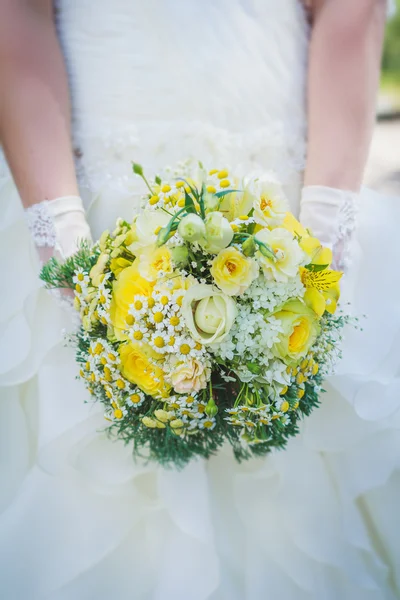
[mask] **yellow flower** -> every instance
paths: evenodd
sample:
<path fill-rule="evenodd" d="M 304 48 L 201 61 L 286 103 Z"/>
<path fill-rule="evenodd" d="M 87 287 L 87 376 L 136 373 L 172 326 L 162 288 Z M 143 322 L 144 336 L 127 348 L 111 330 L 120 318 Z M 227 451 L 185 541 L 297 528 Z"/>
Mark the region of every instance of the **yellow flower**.
<path fill-rule="evenodd" d="M 116 277 L 119 275 L 122 270 L 132 265 L 132 261 L 126 259 L 122 257 L 117 257 L 119 258 L 115 258 L 111 259 L 110 264 L 110 268 Z"/>
<path fill-rule="evenodd" d="M 171 252 L 167 247 L 163 246 L 159 247 L 150 247 L 143 250 L 139 257 L 139 267 L 138 267 L 140 275 L 149 281 L 156 281 L 162 271 L 164 275 L 171 275 L 173 272 L 173 264 Z"/>
<path fill-rule="evenodd" d="M 257 263 L 252 258 L 247 258 L 237 249 L 233 247 L 229 247 L 219 252 L 219 253 L 213 261 L 211 268 L 211 273 L 215 282 L 224 293 L 230 296 L 242 294 L 250 285 L 257 276 L 259 269 Z"/>
<path fill-rule="evenodd" d="M 313 264 L 330 266 L 332 260 L 332 252 L 329 248 L 322 246 L 321 242 L 316 238 L 311 236 L 308 230 L 296 219 L 292 213 L 287 212 L 282 226 L 294 235 L 299 238 L 299 245 L 309 257 L 309 262 Z"/>
<path fill-rule="evenodd" d="M 279 340 L 274 346 L 274 354 L 288 364 L 296 364 L 306 355 L 317 338 L 320 330 L 317 317 L 314 311 L 299 300 L 295 300 L 287 303 L 277 312 L 273 316 L 280 320 L 283 331 L 278 334 Z"/>
<path fill-rule="evenodd" d="M 133 265 L 121 271 L 117 278 L 114 282 L 113 287 L 112 299 L 110 307 L 110 316 L 111 322 L 114 328 L 117 339 L 123 339 L 122 331 L 126 329 L 129 306 L 133 303 L 134 296 L 138 294 L 148 296 L 152 294 L 153 286 L 147 280 L 140 276 L 136 262 Z"/>
<path fill-rule="evenodd" d="M 301 268 L 300 270 L 302 282 L 306 288 L 304 299 L 308 306 L 313 309 L 318 316 L 322 316 L 326 310 L 332 314 L 336 311 L 337 303 L 340 296 L 340 289 L 339 282 L 343 274 L 337 271 L 326 269 L 314 272 L 307 269 Z"/>
<path fill-rule="evenodd" d="M 337 305 L 340 295 L 340 287 L 339 283 L 342 273 L 325 268 L 321 270 L 300 269 L 303 284 L 306 288 L 304 299 L 308 306 L 313 309 L 318 316 L 322 316 L 325 310 L 332 314 L 336 311 Z M 323 246 L 317 238 L 311 236 L 308 230 L 303 227 L 295 217 L 291 213 L 287 213 L 283 225 L 290 232 L 299 237 L 299 244 L 302 249 L 309 257 L 309 264 L 313 265 L 329 267 L 332 261 L 332 251 L 328 248 Z"/>
<path fill-rule="evenodd" d="M 164 379 L 163 371 L 156 363 L 158 356 L 147 344 L 131 343 L 126 343 L 121 345 L 119 351 L 121 363 L 121 371 L 124 377 L 129 381 L 137 385 L 145 393 L 155 398 L 166 397 L 169 389 Z"/>

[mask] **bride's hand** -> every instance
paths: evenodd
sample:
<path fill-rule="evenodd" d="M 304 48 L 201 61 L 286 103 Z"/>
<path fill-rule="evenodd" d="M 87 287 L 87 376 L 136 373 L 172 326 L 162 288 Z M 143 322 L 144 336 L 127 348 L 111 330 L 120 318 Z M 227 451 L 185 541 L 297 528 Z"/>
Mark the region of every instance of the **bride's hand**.
<path fill-rule="evenodd" d="M 312 234 L 320 240 L 324 246 L 331 248 L 333 253 L 333 262 L 332 267 L 339 270 L 346 271 L 352 258 L 352 244 L 356 227 L 359 194 L 353 192 L 322 186 L 315 185 L 303 187 L 300 209 L 300 220 L 303 225 L 311 230 Z"/>
<path fill-rule="evenodd" d="M 44 262 L 53 256 L 61 260 L 65 260 L 77 251 L 80 241 L 85 240 L 91 242 L 90 229 L 85 217 L 85 213 L 82 201 L 78 196 L 64 196 L 53 200 L 40 202 L 29 207 L 25 210 L 26 219 L 34 242 L 38 250 L 40 258 Z"/>
<path fill-rule="evenodd" d="M 80 243 L 84 240 L 91 242 L 90 228 L 86 220 L 82 200 L 77 196 L 67 196 L 35 204 L 25 210 L 26 219 L 33 240 L 37 249 L 40 261 L 42 265 L 53 257 L 59 260 L 63 261 L 71 256 L 79 249 Z M 74 296 L 72 290 L 66 289 L 60 294 L 56 294 L 59 300 L 72 300 Z"/>

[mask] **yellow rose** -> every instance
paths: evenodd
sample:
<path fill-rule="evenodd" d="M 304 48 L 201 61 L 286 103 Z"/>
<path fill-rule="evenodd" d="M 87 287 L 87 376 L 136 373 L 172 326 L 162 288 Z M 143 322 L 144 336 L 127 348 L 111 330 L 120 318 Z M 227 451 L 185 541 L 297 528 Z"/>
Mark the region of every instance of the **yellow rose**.
<path fill-rule="evenodd" d="M 257 276 L 259 271 L 257 263 L 253 259 L 245 257 L 239 250 L 233 247 L 230 247 L 219 252 L 213 261 L 210 270 L 216 284 L 224 293 L 230 296 L 242 294 L 250 285 Z"/>
<path fill-rule="evenodd" d="M 162 246 L 160 247 L 150 247 L 143 250 L 139 257 L 139 265 L 138 267 L 140 275 L 149 281 L 156 281 L 160 276 L 161 271 L 164 275 L 171 275 L 173 272 L 173 262 L 171 252 L 167 247 Z"/>
<path fill-rule="evenodd" d="M 156 398 L 167 397 L 169 389 L 164 379 L 163 371 L 156 363 L 157 354 L 147 344 L 131 343 L 125 343 L 120 346 L 119 352 L 121 363 L 121 371 L 124 377 L 130 382 L 135 384 L 145 393 Z"/>
<path fill-rule="evenodd" d="M 278 334 L 279 342 L 275 343 L 273 350 L 277 357 L 282 359 L 286 364 L 295 364 L 306 355 L 318 337 L 320 330 L 318 319 L 314 311 L 298 300 L 294 300 L 287 303 L 277 312 L 273 316 L 280 320 L 283 331 Z"/>
<path fill-rule="evenodd" d="M 233 299 L 214 287 L 206 284 L 198 284 L 192 286 L 186 293 L 183 299 L 182 308 L 182 312 L 187 326 L 193 338 L 204 345 L 208 345 L 222 342 L 227 337 L 237 315 L 237 308 Z"/>
<path fill-rule="evenodd" d="M 111 322 L 114 328 L 117 339 L 122 339 L 122 331 L 127 327 L 126 318 L 128 315 L 129 307 L 133 302 L 134 296 L 138 294 L 146 296 L 150 296 L 154 286 L 141 276 L 138 271 L 138 267 L 136 261 L 133 265 L 124 269 L 117 277 L 113 284 L 113 288 L 112 299 L 110 307 L 110 316 Z"/>

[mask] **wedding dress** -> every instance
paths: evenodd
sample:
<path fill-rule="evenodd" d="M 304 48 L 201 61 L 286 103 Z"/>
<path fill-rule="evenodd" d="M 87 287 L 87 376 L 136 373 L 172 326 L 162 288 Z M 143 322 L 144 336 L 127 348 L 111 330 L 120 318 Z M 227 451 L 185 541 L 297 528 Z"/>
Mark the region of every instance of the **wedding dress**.
<path fill-rule="evenodd" d="M 15 186 L 3 159 L 0 163 L 1 236 L 0 441 L 1 453 L 0 580 L 3 598 L 10 600 L 188 600 L 392 600 L 400 597 L 400 543 L 397 529 L 400 494 L 400 291 L 399 201 L 363 189 L 355 234 L 363 260 L 347 274 L 354 290 L 352 311 L 361 316 L 363 331 L 349 330 L 339 371 L 327 384 L 321 407 L 303 423 L 301 434 L 283 451 L 237 465 L 228 448 L 207 462 L 197 461 L 178 473 L 133 461 L 130 449 L 105 437 L 102 409 L 89 403 L 76 374 L 72 350 L 63 346 L 61 329 L 70 326 L 70 317 L 37 283 L 38 264 Z M 211 167 L 231 167 L 237 171 L 275 170 L 284 184 L 293 209 L 297 213 L 306 146 L 305 87 L 309 31 L 304 11 L 298 0 L 146 0 L 60 0 L 59 29 L 69 71 L 74 110 L 74 134 L 82 192 L 94 239 L 119 216 L 133 217 L 143 186 L 131 173 L 130 160 L 138 161 L 150 174 L 187 157 L 198 158 Z"/>

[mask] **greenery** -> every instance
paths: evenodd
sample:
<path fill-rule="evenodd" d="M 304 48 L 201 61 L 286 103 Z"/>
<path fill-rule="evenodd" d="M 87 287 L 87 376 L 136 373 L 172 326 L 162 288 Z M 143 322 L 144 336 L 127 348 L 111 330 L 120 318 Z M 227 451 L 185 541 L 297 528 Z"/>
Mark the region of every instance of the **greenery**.
<path fill-rule="evenodd" d="M 391 88 L 396 85 L 400 87 L 400 0 L 396 0 L 397 8 L 397 12 L 392 19 L 388 22 L 385 39 L 382 63 L 382 84 L 384 88 Z"/>

